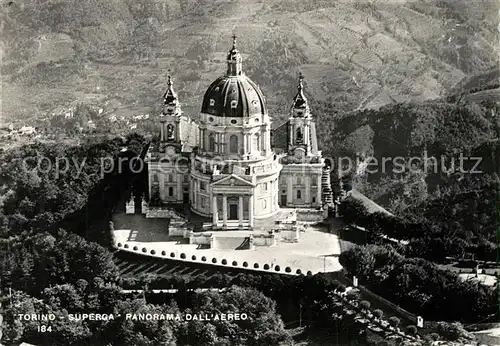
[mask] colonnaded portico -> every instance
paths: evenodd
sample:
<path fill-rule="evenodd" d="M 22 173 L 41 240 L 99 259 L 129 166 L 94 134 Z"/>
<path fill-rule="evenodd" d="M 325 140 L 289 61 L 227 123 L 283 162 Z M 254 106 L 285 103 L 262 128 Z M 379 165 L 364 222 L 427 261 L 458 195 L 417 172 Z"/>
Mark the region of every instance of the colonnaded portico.
<path fill-rule="evenodd" d="M 233 193 L 229 194 L 222 193 L 220 194 L 214 194 L 212 203 L 213 227 L 225 229 L 231 228 L 250 228 L 254 226 L 254 219 L 252 211 L 254 202 L 252 194 L 240 194 L 238 195 Z"/>

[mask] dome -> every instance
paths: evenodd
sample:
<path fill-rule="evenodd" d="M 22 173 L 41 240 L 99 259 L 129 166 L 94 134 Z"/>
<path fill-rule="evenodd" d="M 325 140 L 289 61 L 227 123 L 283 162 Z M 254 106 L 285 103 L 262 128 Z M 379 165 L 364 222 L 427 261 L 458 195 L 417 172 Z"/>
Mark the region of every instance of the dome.
<path fill-rule="evenodd" d="M 256 115 L 263 115 L 267 113 L 264 96 L 256 84 L 249 78 L 242 74 L 238 76 L 222 76 L 215 80 L 209 87 L 204 95 L 201 112 L 215 116 L 230 117 L 250 117 Z"/>
<path fill-rule="evenodd" d="M 248 117 L 256 115 L 263 115 L 267 113 L 264 96 L 256 84 L 242 72 L 242 59 L 240 54 L 236 47 L 236 36 L 233 34 L 233 44 L 227 56 L 227 70 L 225 75 L 215 80 L 209 87 L 204 96 L 202 106 L 201 112 L 207 114 L 224 117 Z"/>

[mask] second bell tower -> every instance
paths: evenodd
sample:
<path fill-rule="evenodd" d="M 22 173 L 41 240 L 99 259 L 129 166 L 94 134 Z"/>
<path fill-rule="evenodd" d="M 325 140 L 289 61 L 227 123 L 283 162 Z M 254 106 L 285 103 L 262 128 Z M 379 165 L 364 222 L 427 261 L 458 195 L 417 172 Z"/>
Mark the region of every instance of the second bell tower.
<path fill-rule="evenodd" d="M 173 88 L 173 83 L 170 74 L 168 77 L 168 86 L 164 96 L 162 113 L 161 114 L 161 134 L 160 139 L 163 145 L 163 146 L 172 145 L 181 145 L 181 123 L 180 119 L 182 114 L 180 104 L 176 93 Z"/>
<path fill-rule="evenodd" d="M 299 151 L 303 151 L 303 155 L 306 156 L 311 154 L 311 119 L 312 119 L 308 102 L 304 94 L 303 75 L 300 73 L 299 78 L 298 91 L 294 99 L 290 110 L 288 134 L 288 151 L 292 156 L 299 148 Z"/>

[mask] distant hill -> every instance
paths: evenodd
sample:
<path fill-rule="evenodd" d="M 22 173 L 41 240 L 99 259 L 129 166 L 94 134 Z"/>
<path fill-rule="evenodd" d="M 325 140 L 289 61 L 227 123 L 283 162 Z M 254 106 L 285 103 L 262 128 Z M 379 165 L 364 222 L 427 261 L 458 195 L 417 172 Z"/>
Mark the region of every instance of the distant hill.
<path fill-rule="evenodd" d="M 465 179 L 484 179 L 491 186 L 489 179 L 497 179 L 500 174 L 500 93 L 498 87 L 474 92 L 468 92 L 445 99 L 406 103 L 388 104 L 376 110 L 367 109 L 339 115 L 334 108 L 323 107 L 319 119 L 318 137 L 325 155 L 334 159 L 336 173 L 339 169 L 344 177 L 351 181 L 355 188 L 393 212 L 408 205 L 415 206 L 440 190 L 450 188 Z M 350 159 L 353 164 L 350 172 L 338 165 L 342 158 L 344 165 Z M 363 164 L 368 162 L 369 157 L 372 163 L 369 169 L 362 170 Z M 425 157 L 429 159 L 425 165 Z"/>
<path fill-rule="evenodd" d="M 497 33 L 498 2 L 494 0 L 361 0 L 235 0 L 20 0 L 2 3 L 0 46 L 3 57 L 1 69 L 3 93 L 1 124 L 19 120 L 26 122 L 42 118 L 56 108 L 81 102 L 103 107 L 107 111 L 126 116 L 156 111 L 165 86 L 167 71 L 171 69 L 186 113 L 197 115 L 202 96 L 209 83 L 224 70 L 224 56 L 230 44 L 230 34 L 237 33 L 240 50 L 245 54 L 244 69 L 260 85 L 267 97 L 272 115 L 279 119 L 284 117 L 295 89 L 296 78 L 299 70 L 306 75 L 307 92 L 312 99 L 332 103 L 341 111 L 377 107 L 394 102 L 420 101 L 445 95 L 461 87 L 460 82 L 489 70 L 496 65 L 499 52 Z"/>

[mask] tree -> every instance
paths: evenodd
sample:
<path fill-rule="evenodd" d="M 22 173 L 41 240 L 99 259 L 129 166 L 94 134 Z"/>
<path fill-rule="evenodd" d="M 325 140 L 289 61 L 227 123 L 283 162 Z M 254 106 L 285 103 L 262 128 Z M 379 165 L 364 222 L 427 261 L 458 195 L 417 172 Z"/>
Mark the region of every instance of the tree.
<path fill-rule="evenodd" d="M 115 313 L 121 316 L 108 325 L 106 329 L 106 334 L 112 344 L 135 345 L 143 346 L 150 345 L 173 346 L 177 344 L 175 335 L 180 323 L 174 319 L 168 320 L 143 320 L 125 319 L 125 314 L 162 314 L 168 316 L 175 316 L 181 314 L 176 304 L 162 305 L 147 304 L 143 299 L 135 299 L 126 301 L 118 301 L 115 309 Z"/>
<path fill-rule="evenodd" d="M 1 314 L 3 317 L 3 323 L 2 328 L 3 337 L 2 341 L 7 344 L 14 343 L 19 343 L 19 341 L 26 337 L 29 331 L 36 330 L 37 321 L 20 321 L 17 314 L 27 314 L 42 313 L 44 309 L 41 309 L 40 306 L 34 298 L 19 291 L 14 291 L 12 295 L 12 304 L 10 303 L 10 299 L 5 295 L 0 298 L 1 305 L 0 310 Z"/>
<path fill-rule="evenodd" d="M 84 309 L 85 305 L 83 298 L 74 286 L 70 284 L 64 284 L 60 285 L 57 285 L 46 288 L 43 292 L 43 297 L 45 301 L 55 309 L 61 309 L 63 308 L 69 311 L 78 312 Z"/>
<path fill-rule="evenodd" d="M 344 221 L 346 224 L 355 223 L 359 224 L 368 215 L 368 211 L 364 205 L 358 200 L 351 198 L 346 198 L 339 207 L 339 211 L 342 216 Z"/>
<path fill-rule="evenodd" d="M 349 273 L 358 277 L 361 279 L 368 279 L 371 275 L 374 269 L 375 262 L 375 258 L 372 252 L 368 250 L 368 248 L 364 246 L 357 246 L 341 253 L 339 257 L 339 262 Z"/>
<path fill-rule="evenodd" d="M 400 319 L 394 316 L 393 316 L 389 318 L 389 322 L 392 327 L 397 328 L 400 324 Z"/>
<path fill-rule="evenodd" d="M 276 311 L 276 303 L 254 289 L 233 286 L 224 292 L 208 291 L 198 294 L 194 297 L 192 313 L 213 316 L 231 313 L 244 313 L 248 315 L 247 320 L 213 320 L 208 323 L 204 321 L 191 321 L 183 332 L 191 344 L 222 345 L 276 345 L 288 339 L 288 335 L 284 328 L 283 322 Z M 179 342 L 183 342 L 184 338 L 179 338 Z"/>
<path fill-rule="evenodd" d="M 443 322 L 438 322 L 437 329 L 439 334 L 446 339 L 452 341 L 456 341 L 461 339 L 466 340 L 473 340 L 474 336 L 470 333 L 466 331 L 462 325 L 458 322 L 451 323 Z"/>
<path fill-rule="evenodd" d="M 361 301 L 359 305 L 361 309 L 365 310 L 369 310 L 370 306 L 371 306 L 370 302 L 369 302 L 365 300 L 364 300 L 362 301 Z"/>
<path fill-rule="evenodd" d="M 376 319 L 381 319 L 383 315 L 383 311 L 379 309 L 375 309 L 373 312 L 374 317 L 378 318 Z"/>
<path fill-rule="evenodd" d="M 416 335 L 418 331 L 416 326 L 412 325 L 411 325 L 407 327 L 407 333 L 410 335 Z"/>

